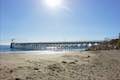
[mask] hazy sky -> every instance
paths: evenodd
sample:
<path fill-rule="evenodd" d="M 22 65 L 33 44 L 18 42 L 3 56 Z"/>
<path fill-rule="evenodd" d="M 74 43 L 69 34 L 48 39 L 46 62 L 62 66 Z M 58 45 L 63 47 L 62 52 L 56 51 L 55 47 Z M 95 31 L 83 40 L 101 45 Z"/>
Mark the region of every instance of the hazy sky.
<path fill-rule="evenodd" d="M 0 0 L 0 38 L 1 42 L 7 42 L 14 38 L 18 41 L 62 41 L 67 40 L 71 41 L 86 40 L 101 40 L 105 38 L 103 37 L 110 37 L 117 36 L 117 35 L 120 31 L 120 0 L 63 0 L 63 1 L 62 5 L 56 8 L 52 8 L 48 6 L 43 2 L 46 0 Z"/>

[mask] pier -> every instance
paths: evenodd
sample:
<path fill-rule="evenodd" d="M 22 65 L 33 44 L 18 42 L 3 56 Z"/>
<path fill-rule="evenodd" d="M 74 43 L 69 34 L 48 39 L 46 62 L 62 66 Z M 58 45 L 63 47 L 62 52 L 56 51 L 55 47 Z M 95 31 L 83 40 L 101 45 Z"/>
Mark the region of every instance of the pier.
<path fill-rule="evenodd" d="M 33 50 L 60 50 L 64 49 L 68 50 L 73 49 L 78 49 L 87 48 L 94 45 L 98 45 L 102 43 L 104 41 L 76 41 L 74 42 L 45 42 L 31 43 L 16 43 L 12 42 L 10 47 L 13 49 L 18 49 Z"/>

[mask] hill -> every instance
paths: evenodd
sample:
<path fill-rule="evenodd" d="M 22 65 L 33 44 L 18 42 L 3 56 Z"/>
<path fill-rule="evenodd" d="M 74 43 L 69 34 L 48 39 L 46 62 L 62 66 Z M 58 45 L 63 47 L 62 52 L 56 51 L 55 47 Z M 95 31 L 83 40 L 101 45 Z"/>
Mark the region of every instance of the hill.
<path fill-rule="evenodd" d="M 113 39 L 109 41 L 104 41 L 104 42 L 98 45 L 95 45 L 88 48 L 87 51 L 91 51 L 100 50 L 120 50 L 120 39 Z"/>

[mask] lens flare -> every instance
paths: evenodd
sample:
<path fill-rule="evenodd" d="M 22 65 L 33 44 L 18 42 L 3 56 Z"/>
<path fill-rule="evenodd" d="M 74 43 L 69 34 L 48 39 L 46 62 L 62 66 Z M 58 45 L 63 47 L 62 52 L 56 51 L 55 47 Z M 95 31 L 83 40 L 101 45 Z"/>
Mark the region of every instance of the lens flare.
<path fill-rule="evenodd" d="M 62 0 L 45 0 L 46 5 L 51 8 L 54 8 L 62 6 Z"/>

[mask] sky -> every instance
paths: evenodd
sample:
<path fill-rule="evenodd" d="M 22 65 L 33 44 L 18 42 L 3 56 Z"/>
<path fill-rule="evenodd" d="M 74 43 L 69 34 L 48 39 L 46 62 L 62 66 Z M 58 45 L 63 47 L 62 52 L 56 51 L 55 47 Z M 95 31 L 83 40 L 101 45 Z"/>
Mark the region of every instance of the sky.
<path fill-rule="evenodd" d="M 117 36 L 120 31 L 120 0 L 63 0 L 63 1 L 59 7 L 55 7 L 53 8 L 45 4 L 45 0 L 0 0 L 0 43 L 10 43 L 11 39 L 13 39 L 14 38 L 16 42 L 38 42 L 57 41 L 80 41 L 87 40 L 85 41 L 94 40 L 102 40 L 106 37 L 110 38 L 113 37 Z"/>

